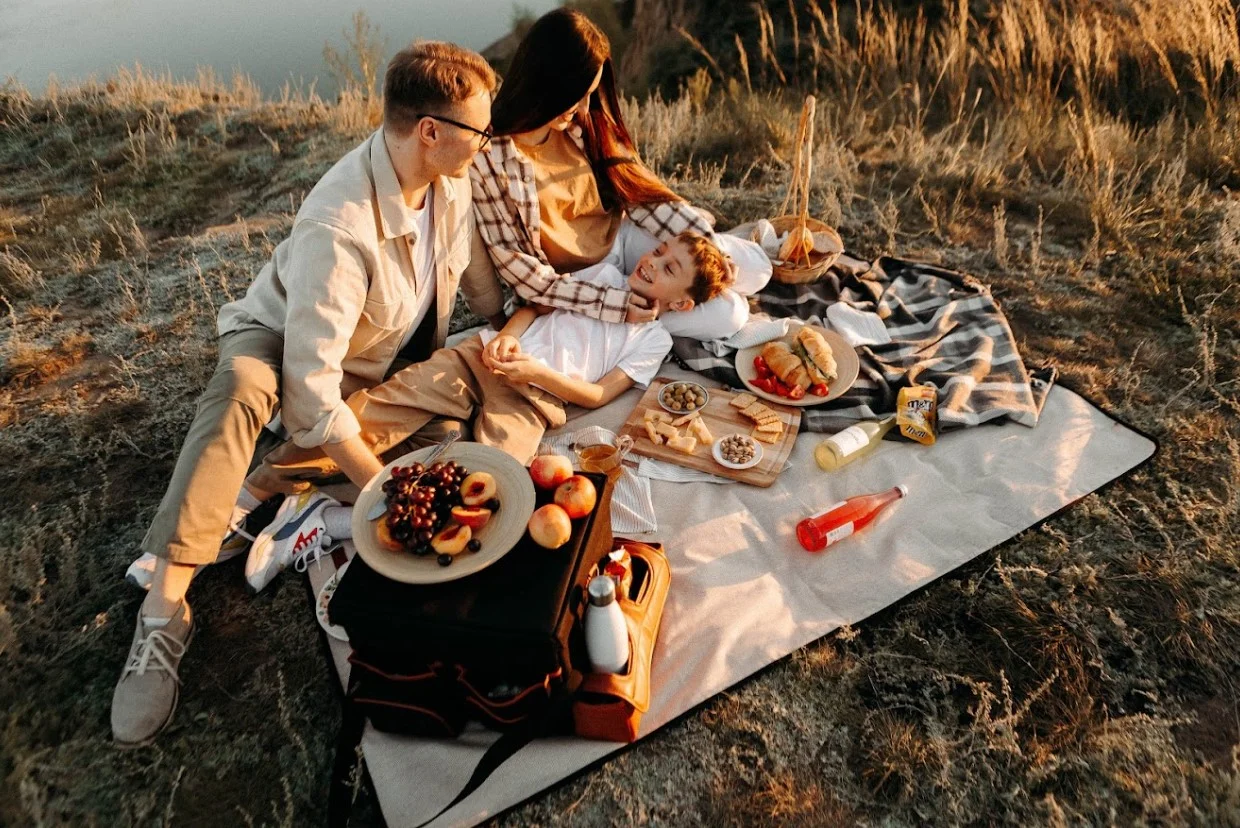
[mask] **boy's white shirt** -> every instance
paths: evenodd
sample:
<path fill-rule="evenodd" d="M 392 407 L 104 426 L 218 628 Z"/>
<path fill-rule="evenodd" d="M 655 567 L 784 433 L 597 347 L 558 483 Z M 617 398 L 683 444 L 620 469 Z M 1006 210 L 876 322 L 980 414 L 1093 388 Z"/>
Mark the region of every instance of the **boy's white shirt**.
<path fill-rule="evenodd" d="M 660 321 L 643 324 L 605 322 L 572 311 L 557 310 L 536 318 L 519 339 L 521 351 L 552 369 L 571 378 L 596 383 L 617 366 L 639 386 L 645 386 L 654 378 L 672 346 L 671 336 Z M 571 278 L 602 286 L 627 289 L 628 277 L 606 259 L 602 262 L 572 273 Z M 489 328 L 479 334 L 485 346 L 499 334 Z"/>

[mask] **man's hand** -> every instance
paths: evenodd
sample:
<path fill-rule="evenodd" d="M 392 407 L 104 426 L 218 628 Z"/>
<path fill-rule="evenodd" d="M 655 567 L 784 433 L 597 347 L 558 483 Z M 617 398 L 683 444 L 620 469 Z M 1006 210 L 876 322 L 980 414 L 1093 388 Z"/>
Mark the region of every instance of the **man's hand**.
<path fill-rule="evenodd" d="M 483 350 L 481 358 L 487 368 L 494 370 L 498 364 L 506 362 L 515 354 L 520 354 L 520 343 L 513 335 L 501 334 L 489 342 Z"/>
<path fill-rule="evenodd" d="M 632 324 L 642 324 L 656 321 L 661 309 L 658 300 L 648 300 L 631 291 L 625 321 Z"/>
<path fill-rule="evenodd" d="M 548 369 L 540 362 L 526 354 L 516 353 L 508 357 L 505 361 L 496 363 L 491 370 L 511 385 L 524 385 L 536 382 L 543 376 Z"/>

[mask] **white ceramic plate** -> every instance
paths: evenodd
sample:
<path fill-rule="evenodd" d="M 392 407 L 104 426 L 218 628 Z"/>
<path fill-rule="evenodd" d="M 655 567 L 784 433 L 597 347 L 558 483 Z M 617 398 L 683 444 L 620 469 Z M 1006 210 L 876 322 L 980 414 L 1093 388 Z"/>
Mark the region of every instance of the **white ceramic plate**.
<path fill-rule="evenodd" d="M 316 603 L 316 617 L 320 625 L 329 636 L 347 643 L 349 639 L 346 631 L 340 626 L 331 623 L 328 616 L 328 605 L 338 586 L 343 575 L 352 559 L 343 564 L 323 585 L 318 592 Z"/>
<path fill-rule="evenodd" d="M 735 365 L 737 373 L 749 392 L 765 400 L 792 406 L 802 407 L 820 404 L 838 398 L 854 384 L 859 374 L 860 361 L 855 349 L 838 333 L 816 326 L 811 326 L 821 334 L 831 348 L 837 367 L 837 378 L 828 385 L 828 395 L 822 396 L 807 394 L 799 400 L 794 400 L 761 390 L 752 383 L 758 376 L 753 364 L 754 358 L 760 355 L 766 343 L 746 348 L 737 352 Z M 794 344 L 798 326 L 781 340 L 790 345 Z"/>
<path fill-rule="evenodd" d="M 357 551 L 372 569 L 384 576 L 404 583 L 421 584 L 440 583 L 455 580 L 482 570 L 504 556 L 523 536 L 535 505 L 535 490 L 528 471 L 513 458 L 501 450 L 471 442 L 457 442 L 438 459 L 442 462 L 453 460 L 471 472 L 486 471 L 495 478 L 501 507 L 484 526 L 473 535 L 483 545 L 477 553 L 465 552 L 457 555 L 449 566 L 440 566 L 434 554 L 420 557 L 387 549 L 378 541 L 377 528 L 384 517 L 369 521 L 366 517 L 377 502 L 383 499 L 382 485 L 390 476 L 392 468 L 422 461 L 435 447 L 428 447 L 405 455 L 390 463 L 363 488 L 355 504 L 352 520 L 353 538 Z"/>
<path fill-rule="evenodd" d="M 709 391 L 699 383 L 679 380 L 667 383 L 659 392 L 658 399 L 660 406 L 670 413 L 679 416 L 692 413 L 690 410 L 676 410 L 669 406 L 665 401 L 665 396 L 672 385 L 686 385 L 691 386 L 694 390 L 699 392 L 705 399 L 705 403 L 692 410 L 697 411 L 701 411 L 710 400 Z"/>
<path fill-rule="evenodd" d="M 712 447 L 712 455 L 716 462 L 729 469 L 738 470 L 742 470 L 754 467 L 761 462 L 764 454 L 762 444 L 753 438 L 746 435 L 740 435 L 745 437 L 755 448 L 755 455 L 748 462 L 740 464 L 733 463 L 723 458 L 721 444 L 725 437 L 721 437 L 715 441 Z"/>

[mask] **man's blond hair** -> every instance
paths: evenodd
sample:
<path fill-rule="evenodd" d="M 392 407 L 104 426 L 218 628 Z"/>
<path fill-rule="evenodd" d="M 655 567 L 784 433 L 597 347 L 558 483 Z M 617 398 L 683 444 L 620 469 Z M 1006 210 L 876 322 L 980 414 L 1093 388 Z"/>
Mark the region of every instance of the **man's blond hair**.
<path fill-rule="evenodd" d="M 480 91 L 494 92 L 497 86 L 496 73 L 480 54 L 451 43 L 439 41 L 416 41 L 396 54 L 388 64 L 384 80 L 384 125 L 399 135 L 406 136 L 414 127 L 420 114 L 447 115 L 453 104 L 462 102 Z"/>

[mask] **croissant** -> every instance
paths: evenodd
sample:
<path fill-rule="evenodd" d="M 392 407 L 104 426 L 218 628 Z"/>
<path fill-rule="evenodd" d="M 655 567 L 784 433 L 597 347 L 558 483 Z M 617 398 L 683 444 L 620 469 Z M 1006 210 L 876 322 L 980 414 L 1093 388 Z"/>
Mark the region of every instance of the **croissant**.
<path fill-rule="evenodd" d="M 776 341 L 767 344 L 762 350 L 761 355 L 771 370 L 781 381 L 790 386 L 797 385 L 806 391 L 812 383 L 810 377 L 801 359 L 795 355 L 787 344 L 781 341 Z"/>
<path fill-rule="evenodd" d="M 820 333 L 811 327 L 805 326 L 800 329 L 796 336 L 796 342 L 804 352 L 806 368 L 813 382 L 818 383 L 828 384 L 837 377 L 837 368 L 831 347 Z"/>

